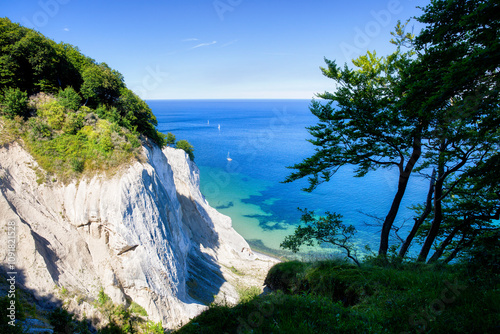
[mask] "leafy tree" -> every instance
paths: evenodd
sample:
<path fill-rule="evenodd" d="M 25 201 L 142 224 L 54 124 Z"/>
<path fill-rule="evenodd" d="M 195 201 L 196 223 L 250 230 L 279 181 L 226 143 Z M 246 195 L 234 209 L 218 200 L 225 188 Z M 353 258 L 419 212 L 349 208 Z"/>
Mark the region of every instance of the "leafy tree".
<path fill-rule="evenodd" d="M 33 30 L 22 27 L 18 24 L 12 23 L 8 18 L 0 18 L 0 89 L 4 89 L 8 87 L 17 87 L 31 95 L 41 91 L 55 93 L 61 88 L 71 85 L 79 88 L 81 79 L 81 76 L 61 48 L 53 41 Z"/>
<path fill-rule="evenodd" d="M 382 228 L 379 254 L 386 255 L 389 244 L 389 235 L 395 220 L 412 171 L 421 155 L 421 137 L 423 122 L 417 117 L 401 117 L 400 101 L 403 96 L 398 87 L 405 69 L 411 61 L 412 51 L 403 52 L 402 47 L 414 37 L 404 32 L 404 25 L 398 24 L 393 42 L 398 49 L 388 57 L 377 57 L 376 52 L 370 52 L 352 61 L 357 69 L 351 69 L 346 65 L 342 68 L 336 65 L 335 61 L 325 60 L 328 68 L 321 68 L 324 75 L 335 81 L 338 88 L 334 93 L 326 92 L 317 96 L 329 102 L 323 103 L 313 100 L 310 110 L 319 120 L 318 124 L 307 128 L 314 139 L 308 140 L 317 147 L 315 154 L 302 162 L 291 167 L 296 170 L 284 182 L 290 182 L 308 176 L 310 186 L 304 190 L 311 191 L 324 181 L 328 182 L 340 168 L 346 165 L 356 166 L 355 176 L 362 177 L 370 171 L 381 167 L 386 168 L 395 167 L 398 171 L 398 188 Z"/>
<path fill-rule="evenodd" d="M 170 133 L 167 133 L 166 141 L 166 145 L 172 146 L 175 145 L 176 139 L 175 135 L 169 132 Z"/>
<path fill-rule="evenodd" d="M 121 120 L 120 124 L 132 130 L 135 130 L 151 138 L 158 146 L 163 147 L 165 144 L 165 135 L 159 132 L 156 128 L 158 124 L 157 120 L 151 109 L 146 102 L 139 98 L 137 95 L 127 88 L 123 87 L 120 92 L 120 96 L 117 102 L 117 106 L 120 111 Z"/>
<path fill-rule="evenodd" d="M 355 231 L 354 225 L 347 226 L 343 224 L 341 220 L 342 216 L 338 214 L 327 212 L 325 216 L 315 217 L 314 212 L 304 209 L 301 219 L 305 226 L 298 226 L 293 235 L 286 237 L 284 241 L 279 246 L 283 248 L 289 249 L 295 253 L 299 251 L 300 247 L 304 244 L 312 246 L 316 243 L 320 245 L 323 243 L 328 243 L 345 250 L 348 257 L 359 266 L 361 266 L 356 256 L 356 251 L 352 241 Z"/>
<path fill-rule="evenodd" d="M 69 86 L 62 90 L 58 93 L 59 102 L 64 108 L 75 111 L 78 110 L 81 104 L 81 98 L 79 95 L 72 87 Z"/>
<path fill-rule="evenodd" d="M 192 162 L 193 160 L 194 162 L 194 147 L 186 140 L 179 140 L 176 145 L 176 148 L 184 150 L 188 155 Z"/>
<path fill-rule="evenodd" d="M 321 120 L 319 124 L 308 129 L 314 138 L 310 141 L 317 146 L 315 155 L 292 167 L 297 170 L 286 181 L 290 181 L 310 175 L 310 191 L 319 183 L 329 180 L 338 168 L 346 164 L 357 165 L 357 176 L 363 176 L 370 170 L 380 167 L 396 166 L 399 171 L 398 190 L 382 228 L 379 254 L 386 255 L 389 234 L 409 177 L 415 171 L 429 177 L 429 192 L 424 205 L 419 206 L 418 216 L 400 251 L 400 256 L 405 256 L 415 236 L 422 242 L 419 260 L 426 261 L 432 248 L 436 250 L 429 261 L 435 261 L 445 255 L 447 262 L 469 245 L 484 231 L 492 228 L 491 221 L 499 216 L 500 194 L 494 181 L 486 182 L 489 188 L 484 188 L 488 168 L 495 168 L 495 176 L 500 172 L 499 155 L 500 134 L 497 129 L 500 124 L 499 76 L 500 52 L 498 41 L 500 30 L 499 3 L 489 0 L 479 1 L 433 0 L 418 20 L 428 25 L 415 40 L 403 33 L 400 25 L 396 31 L 396 44 L 400 46 L 409 41 L 414 45 L 415 53 L 395 54 L 379 60 L 371 53 L 353 62 L 360 70 L 339 69 L 334 62 L 327 61 L 329 68 L 322 71 L 337 82 L 339 87 L 335 94 L 327 93 L 317 95 L 331 101 L 324 106 L 314 101 L 310 110 Z"/>
<path fill-rule="evenodd" d="M 111 69 L 105 62 L 97 65 L 91 65 L 84 69 L 82 73 L 83 83 L 81 89 L 82 96 L 87 100 L 85 104 L 91 107 L 95 107 L 101 104 L 109 106 L 113 105 L 117 101 L 120 96 L 120 90 L 123 86 L 124 88 L 123 77 L 119 72 Z"/>
<path fill-rule="evenodd" d="M 433 201 L 427 206 L 433 210 L 426 210 L 428 227 L 419 256 L 420 261 L 426 260 L 433 245 L 439 247 L 429 261 L 435 261 L 443 254 L 445 245 L 460 247 L 466 240 L 473 242 L 479 228 L 496 217 L 496 208 L 500 203 L 496 190 L 486 192 L 478 186 L 485 183 L 487 172 L 484 166 L 496 167 L 497 163 L 489 163 L 497 160 L 500 138 L 497 129 L 500 124 L 499 110 L 500 100 L 499 88 L 500 50 L 498 39 L 500 32 L 500 5 L 497 1 L 487 0 L 446 1 L 436 0 L 423 9 L 425 13 L 417 20 L 428 25 L 415 40 L 416 51 L 420 53 L 418 59 L 408 67 L 408 74 L 401 86 L 405 93 L 404 109 L 418 113 L 419 117 L 427 120 L 425 154 L 421 168 L 434 167 L 437 173 L 433 181 Z M 462 217 L 454 218 L 453 212 L 462 212 Z M 473 200 L 478 195 L 481 201 Z"/>
<path fill-rule="evenodd" d="M 8 118 L 12 119 L 16 116 L 24 116 L 27 110 L 28 102 L 27 92 L 22 91 L 18 88 L 7 88 L 4 92 L 2 98 L 1 96 L 0 104 L 2 108 L 2 113 Z"/>
<path fill-rule="evenodd" d="M 74 321 L 74 315 L 69 313 L 69 312 L 62 308 L 57 308 L 50 313 L 49 318 L 50 324 L 54 327 L 53 329 L 55 333 L 72 333 L 75 329 L 76 325 Z"/>

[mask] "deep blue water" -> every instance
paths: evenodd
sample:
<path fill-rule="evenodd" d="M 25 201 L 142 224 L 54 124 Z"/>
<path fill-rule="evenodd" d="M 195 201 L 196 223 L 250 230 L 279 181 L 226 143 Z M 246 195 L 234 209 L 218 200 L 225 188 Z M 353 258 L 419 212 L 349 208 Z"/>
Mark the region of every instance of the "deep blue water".
<path fill-rule="evenodd" d="M 305 140 L 310 137 L 305 127 L 316 124 L 316 118 L 308 110 L 309 100 L 153 100 L 148 102 L 158 120 L 158 129 L 164 133 L 172 132 L 177 140 L 186 139 L 194 146 L 195 161 L 201 170 L 201 190 L 211 205 L 232 218 L 234 228 L 248 240 L 276 250 L 285 236 L 291 234 L 298 223 L 301 215 L 297 208 L 307 208 L 318 213 L 329 211 L 342 214 L 346 223 L 353 224 L 358 230 L 357 240 L 361 250 L 366 243 L 376 250 L 378 246 L 380 227 L 372 226 L 376 221 L 365 214 L 384 218 L 389 208 L 397 187 L 396 171 L 388 169 L 377 170 L 362 178 L 355 178 L 351 168 L 347 167 L 340 170 L 329 183 L 321 185 L 312 194 L 301 191 L 307 184 L 306 179 L 289 184 L 280 183 L 292 171 L 286 168 L 313 154 L 314 146 Z M 407 221 L 406 225 L 410 225 L 412 213 L 406 206 L 425 201 L 426 183 L 415 177 L 410 182 L 398 218 L 399 223 Z M 227 161 L 228 153 L 233 161 Z"/>

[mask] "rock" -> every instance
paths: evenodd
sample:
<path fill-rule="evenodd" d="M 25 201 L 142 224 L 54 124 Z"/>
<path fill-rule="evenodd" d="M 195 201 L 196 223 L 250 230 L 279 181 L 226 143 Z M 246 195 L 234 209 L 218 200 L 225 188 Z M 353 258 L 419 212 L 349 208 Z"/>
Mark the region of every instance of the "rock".
<path fill-rule="evenodd" d="M 24 333 L 31 334 L 46 333 L 44 334 L 50 333 L 48 334 L 54 333 L 54 332 L 50 325 L 49 325 L 38 319 L 28 318 L 26 320 L 22 322 L 23 332 Z"/>
<path fill-rule="evenodd" d="M 19 283 L 34 293 L 38 300 L 48 303 L 57 302 L 60 287 L 83 296 L 88 300 L 96 299 L 101 288 L 116 303 L 126 304 L 133 300 L 146 310 L 152 321 L 162 321 L 166 328 L 175 328 L 201 312 L 218 295 L 231 302 L 238 301 L 237 284 L 262 285 L 263 277 L 275 260 L 271 258 L 263 259 L 251 251 L 247 243 L 232 227 L 230 218 L 219 213 L 209 205 L 199 190 L 199 170 L 182 150 L 144 146 L 144 162 L 136 161 L 111 177 L 100 174 L 64 185 L 60 182 L 38 185 L 32 166 L 38 166 L 32 157 L 17 143 L 0 148 L 0 230 L 6 231 L 9 224 L 15 224 L 17 234 L 16 263 Z M 72 303 L 71 309 L 78 314 L 90 314 L 87 303 Z M 231 273 L 231 266 L 242 272 L 254 273 L 243 280 Z M 3 246 L 0 250 L 0 258 L 3 264 L 8 262 L 8 250 Z M 7 232 L 0 235 L 0 243 L 7 245 Z"/>

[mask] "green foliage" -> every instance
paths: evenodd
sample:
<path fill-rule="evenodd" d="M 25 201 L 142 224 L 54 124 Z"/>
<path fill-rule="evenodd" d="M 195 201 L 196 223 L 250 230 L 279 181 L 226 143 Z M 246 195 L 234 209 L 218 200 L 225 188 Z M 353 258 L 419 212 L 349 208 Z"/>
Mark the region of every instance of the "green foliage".
<path fill-rule="evenodd" d="M 176 138 L 175 135 L 170 132 L 168 133 L 167 134 L 166 141 L 166 145 L 170 146 L 174 146 L 176 142 Z"/>
<path fill-rule="evenodd" d="M 103 306 L 111 301 L 111 298 L 105 293 L 103 288 L 101 288 L 99 292 L 97 301 L 99 305 Z"/>
<path fill-rule="evenodd" d="M 248 302 L 252 300 L 261 294 L 261 292 L 260 288 L 256 286 L 252 286 L 252 287 L 238 289 L 239 297 L 240 297 L 239 301 L 240 303 L 244 303 Z"/>
<path fill-rule="evenodd" d="M 60 87 L 72 86 L 79 89 L 81 83 L 81 76 L 66 54 L 69 48 L 63 48 L 59 45 L 33 30 L 22 27 L 18 24 L 12 23 L 8 18 L 0 18 L 0 91 L 7 87 L 17 87 L 31 95 L 40 91 L 54 93 L 58 91 Z"/>
<path fill-rule="evenodd" d="M 325 298 L 342 303 L 346 310 L 354 310 L 371 324 L 372 328 L 382 328 L 391 333 L 410 332 L 431 332 L 436 333 L 465 332 L 494 332 L 497 325 L 497 319 L 500 314 L 500 297 L 494 285 L 485 286 L 471 280 L 470 272 L 464 274 L 459 265 L 431 265 L 416 263 L 386 263 L 382 266 L 366 262 L 361 268 L 336 261 L 325 261 L 305 263 L 295 261 L 276 264 L 270 271 L 266 279 L 266 285 L 274 290 L 281 289 L 284 293 L 311 298 Z M 307 322 L 308 318 L 301 321 Z"/>
<path fill-rule="evenodd" d="M 27 133 L 24 137 L 25 143 L 31 154 L 35 157 L 42 168 L 49 173 L 58 175 L 61 180 L 65 182 L 83 172 L 103 169 L 109 170 L 131 160 L 131 158 L 139 156 L 140 141 L 137 135 L 109 121 L 100 119 L 92 113 L 92 109 L 82 106 L 78 112 L 71 111 L 63 112 L 64 108 L 55 99 L 49 99 L 46 103 L 38 103 L 38 117 L 31 117 L 28 121 Z M 61 128 L 55 131 L 54 127 Z"/>
<path fill-rule="evenodd" d="M 135 313 L 140 315 L 146 317 L 148 316 L 147 311 L 141 306 L 135 302 L 132 302 L 130 306 L 129 305 L 129 310 L 131 313 Z"/>
<path fill-rule="evenodd" d="M 274 290 L 280 290 L 286 292 L 295 292 L 300 291 L 301 287 L 301 278 L 307 265 L 306 263 L 298 261 L 287 261 L 274 266 L 270 269 L 267 276 L 264 284 Z"/>
<path fill-rule="evenodd" d="M 316 217 L 313 212 L 305 209 L 301 218 L 301 222 L 306 226 L 299 225 L 296 229 L 293 235 L 287 236 L 284 241 L 279 246 L 290 250 L 295 253 L 299 251 L 300 247 L 305 244 L 313 247 L 316 242 L 319 246 L 324 243 L 328 243 L 337 247 L 341 248 L 346 251 L 347 257 L 354 261 L 358 265 L 359 265 L 354 244 L 352 242 L 355 231 L 354 225 L 347 226 L 343 224 L 341 220 L 342 216 L 338 214 L 327 212 L 325 216 Z"/>
<path fill-rule="evenodd" d="M 500 283 L 500 231 L 494 230 L 481 235 L 462 256 L 462 260 L 465 264 L 465 268 L 468 276 L 472 277 L 475 283 L 486 284 L 493 286 Z"/>
<path fill-rule="evenodd" d="M 27 104 L 28 98 L 26 92 L 22 91 L 18 88 L 8 88 L 4 90 L 3 94 L 0 98 L 0 107 L 2 112 L 7 118 L 12 119 L 16 116 L 24 116 L 27 110 Z"/>
<path fill-rule="evenodd" d="M 70 111 L 66 114 L 66 118 L 62 128 L 63 131 L 68 134 L 75 134 L 82 128 L 84 123 L 85 115 L 84 113 L 79 111 L 75 112 Z"/>
<path fill-rule="evenodd" d="M 49 126 L 55 130 L 61 130 L 64 124 L 65 120 L 65 116 L 66 110 L 57 100 L 53 100 L 40 106 L 37 110 L 37 114 L 42 118 L 46 120 Z"/>
<path fill-rule="evenodd" d="M 155 323 L 151 321 L 148 321 L 144 327 L 143 332 L 149 334 L 164 334 L 164 332 L 163 327 L 161 322 Z"/>
<path fill-rule="evenodd" d="M 72 87 L 68 86 L 63 90 L 60 91 L 57 96 L 59 99 L 59 103 L 66 109 L 76 111 L 78 110 L 81 104 L 81 98 L 79 95 Z"/>
<path fill-rule="evenodd" d="M 75 329 L 74 316 L 64 309 L 60 308 L 56 308 L 49 316 L 50 323 L 53 327 L 54 333 L 73 333 L 74 329 Z"/>
<path fill-rule="evenodd" d="M 51 129 L 50 128 L 43 119 L 36 117 L 32 118 L 30 118 L 28 122 L 29 133 L 29 137 L 31 141 L 38 141 L 44 139 L 50 139 L 52 135 Z"/>
<path fill-rule="evenodd" d="M 500 140 L 498 129 L 500 122 L 500 78 L 499 74 L 500 48 L 497 37 L 500 18 L 496 13 L 500 10 L 499 2 L 494 0 L 477 1 L 473 0 L 457 1 L 435 0 L 423 9 L 424 14 L 417 19 L 427 26 L 415 40 L 415 48 L 420 52 L 418 58 L 406 69 L 407 75 L 400 85 L 405 94 L 401 107 L 422 118 L 426 126 L 423 135 L 427 142 L 423 156 L 424 160 L 417 170 L 436 168 L 432 212 L 422 226 L 427 231 L 419 256 L 419 261 L 426 261 L 431 249 L 438 248 L 428 261 L 437 261 L 443 255 L 449 255 L 444 259 L 448 262 L 455 252 L 464 249 L 469 242 L 473 242 L 476 235 L 498 218 L 499 197 L 496 176 L 500 170 L 497 163 Z M 481 189 L 480 184 L 489 184 L 489 189 Z"/>
<path fill-rule="evenodd" d="M 118 72 L 111 69 L 106 63 L 102 63 L 89 66 L 83 70 L 82 75 L 83 82 L 81 89 L 82 96 L 88 101 L 85 103 L 92 107 L 96 107 L 100 104 L 111 106 L 117 101 L 120 96 L 120 89 L 124 87 L 123 76 Z"/>
<path fill-rule="evenodd" d="M 82 117 L 73 115 L 66 118 L 65 113 L 90 108 L 83 113 L 83 118 L 95 108 L 99 117 L 122 126 L 137 135 L 141 134 L 149 138 L 162 148 L 165 144 L 165 136 L 156 129 L 157 120 L 147 104 L 125 86 L 123 76 L 105 63 L 97 63 L 92 59 L 81 54 L 77 47 L 67 44 L 57 44 L 37 32 L 13 23 L 8 18 L 0 18 L 0 91 L 4 92 L 5 101 L 1 101 L 3 113 L 12 119 L 16 115 L 25 115 L 25 96 L 20 94 L 34 95 L 43 92 L 49 94 L 57 94 L 57 99 L 36 107 L 39 116 L 43 117 L 54 130 L 62 130 L 67 133 L 75 135 L 82 126 Z M 102 148 L 106 151 L 112 151 L 115 146 L 109 136 L 102 141 Z M 80 108 L 83 96 L 85 108 Z"/>
<path fill-rule="evenodd" d="M 88 329 L 88 325 L 86 320 L 79 321 L 75 319 L 73 314 L 62 308 L 57 308 L 49 314 L 49 322 L 53 327 L 54 333 L 59 334 L 65 334 L 69 333 L 76 334 L 91 334 L 90 330 Z"/>
<path fill-rule="evenodd" d="M 239 304 L 235 307 L 213 305 L 210 309 L 194 319 L 175 333 L 181 334 L 196 333 L 310 333 L 372 333 L 381 331 L 380 327 L 372 325 L 367 319 L 362 317 L 355 311 L 349 310 L 325 298 L 315 298 L 308 296 L 283 295 L 278 293 L 256 298 L 248 302 Z"/>
<path fill-rule="evenodd" d="M 18 334 L 23 333 L 19 320 L 24 319 L 24 313 L 22 307 L 16 292 L 15 299 L 12 299 L 7 296 L 0 297 L 0 332 L 7 334 Z M 8 316 L 10 315 L 10 311 L 8 309 L 11 305 L 11 300 L 15 300 L 15 309 L 16 307 L 15 316 L 17 320 L 15 323 L 17 325 L 15 326 L 8 325 L 11 320 Z"/>
<path fill-rule="evenodd" d="M 84 171 L 84 161 L 75 157 L 70 160 L 70 164 L 73 171 L 77 173 L 80 173 Z"/>
<path fill-rule="evenodd" d="M 184 150 L 188 155 L 192 162 L 193 160 L 194 162 L 194 147 L 186 140 L 179 140 L 176 145 L 176 148 Z"/>

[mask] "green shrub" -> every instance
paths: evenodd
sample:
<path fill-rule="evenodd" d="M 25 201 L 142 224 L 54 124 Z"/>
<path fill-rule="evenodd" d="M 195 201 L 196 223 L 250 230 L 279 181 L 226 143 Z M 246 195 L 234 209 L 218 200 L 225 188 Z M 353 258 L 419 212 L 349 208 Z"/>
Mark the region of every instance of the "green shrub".
<path fill-rule="evenodd" d="M 259 297 L 245 303 L 241 303 L 234 307 L 215 305 L 191 321 L 175 333 L 179 334 L 202 333 L 270 333 L 280 334 L 299 333 L 353 333 L 373 333 L 382 332 L 382 328 L 357 312 L 346 308 L 325 298 L 316 298 L 306 295 L 286 295 L 279 293 Z"/>
<path fill-rule="evenodd" d="M 184 150 L 188 155 L 191 160 L 194 161 L 194 149 L 192 145 L 186 140 L 179 140 L 176 145 L 176 148 Z"/>
<path fill-rule="evenodd" d="M 496 284 L 500 283 L 500 231 L 491 231 L 479 237 L 470 249 L 468 249 L 462 257 L 462 260 L 465 264 L 465 268 L 468 276 L 472 278 L 473 281 L 479 281 L 483 284 L 488 283 L 493 286 Z"/>
<path fill-rule="evenodd" d="M 59 99 L 59 103 L 66 109 L 74 111 L 78 110 L 81 104 L 81 98 L 77 92 L 71 87 L 67 87 L 63 90 L 59 91 L 58 95 L 57 95 Z"/>
<path fill-rule="evenodd" d="M 175 135 L 169 132 L 168 134 L 167 132 L 166 141 L 166 145 L 173 146 L 174 146 L 176 142 L 176 138 Z"/>
<path fill-rule="evenodd" d="M 97 301 L 100 306 L 104 306 L 107 303 L 111 301 L 111 298 L 105 293 L 103 288 L 101 288 L 99 292 Z"/>
<path fill-rule="evenodd" d="M 49 314 L 49 323 L 53 326 L 54 333 L 73 333 L 76 326 L 73 320 L 73 315 L 67 311 L 61 308 L 57 308 Z"/>
<path fill-rule="evenodd" d="M 59 130 L 63 127 L 65 120 L 65 109 L 57 100 L 53 100 L 40 106 L 37 110 L 38 115 L 46 119 L 49 126 L 55 130 Z"/>
<path fill-rule="evenodd" d="M 129 305 L 129 310 L 131 313 L 135 313 L 143 316 L 146 317 L 148 316 L 147 311 L 141 306 L 135 302 L 132 302 L 130 306 Z"/>
<path fill-rule="evenodd" d="M 242 303 L 248 302 L 252 300 L 261 294 L 261 290 L 260 288 L 255 286 L 252 286 L 248 288 L 238 289 L 239 296 L 240 298 L 239 302 Z"/>
<path fill-rule="evenodd" d="M 25 116 L 27 110 L 28 102 L 28 97 L 26 92 L 22 91 L 18 88 L 8 88 L 4 90 L 3 95 L 0 100 L 2 112 L 7 118 L 12 119 L 16 116 Z"/>
<path fill-rule="evenodd" d="M 143 332 L 149 334 L 164 334 L 164 332 L 163 327 L 161 322 L 155 323 L 149 320 L 143 328 Z"/>
<path fill-rule="evenodd" d="M 69 112 L 66 114 L 66 118 L 62 129 L 65 133 L 70 134 L 75 134 L 83 127 L 85 115 L 81 112 Z"/>
<path fill-rule="evenodd" d="M 277 264 L 270 269 L 267 276 L 265 280 L 265 285 L 274 290 L 280 290 L 284 292 L 295 292 L 300 290 L 303 283 L 302 280 L 305 270 L 308 266 L 306 263 L 298 261 L 290 261 Z"/>
<path fill-rule="evenodd" d="M 43 139 L 50 139 L 52 135 L 52 133 L 50 127 L 46 124 L 44 120 L 38 117 L 31 117 L 28 122 L 29 134 L 31 141 L 35 141 Z"/>
<path fill-rule="evenodd" d="M 80 159 L 76 158 L 72 158 L 70 164 L 71 162 L 71 167 L 73 171 L 79 173 L 83 172 L 84 168 L 84 161 L 83 161 Z"/>

